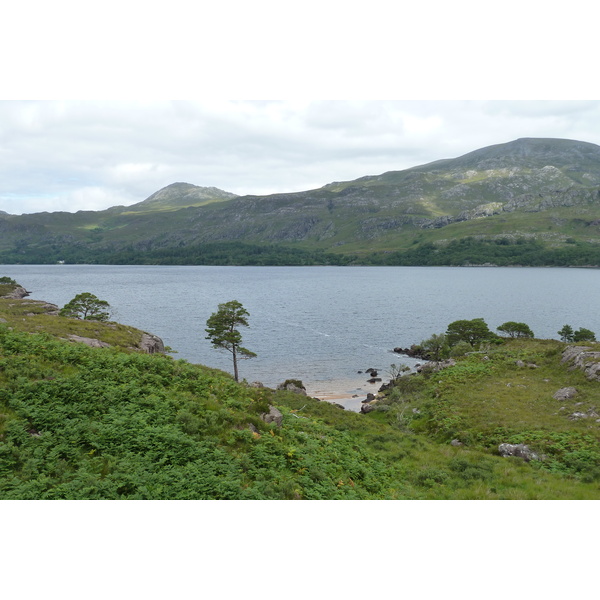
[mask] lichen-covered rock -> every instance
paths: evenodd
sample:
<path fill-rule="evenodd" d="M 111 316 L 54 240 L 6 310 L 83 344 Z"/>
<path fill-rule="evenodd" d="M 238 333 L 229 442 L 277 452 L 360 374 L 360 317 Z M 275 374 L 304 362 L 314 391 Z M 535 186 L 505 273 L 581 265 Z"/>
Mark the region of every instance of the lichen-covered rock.
<path fill-rule="evenodd" d="M 554 399 L 559 400 L 564 400 L 573 398 L 578 394 L 577 389 L 573 387 L 566 387 L 558 390 L 553 396 Z"/>
<path fill-rule="evenodd" d="M 97 339 L 89 338 L 72 334 L 70 334 L 68 338 L 72 341 L 85 344 L 88 346 L 97 348 L 110 347 L 110 344 L 101 341 Z"/>
<path fill-rule="evenodd" d="M 539 460 L 539 456 L 535 453 L 527 446 L 523 444 L 512 444 L 504 443 L 499 445 L 498 450 L 501 456 L 505 457 L 512 456 L 516 457 L 521 458 L 527 462 L 534 460 Z"/>
<path fill-rule="evenodd" d="M 594 351 L 588 346 L 570 346 L 563 351 L 562 358 L 562 363 L 573 362 L 573 368 L 577 368 L 582 369 L 588 379 L 593 380 L 600 381 L 600 352 Z"/>
<path fill-rule="evenodd" d="M 21 286 L 17 285 L 14 289 L 3 297 L 7 299 L 21 299 L 31 294 L 26 289 Z"/>
<path fill-rule="evenodd" d="M 141 350 L 150 354 L 157 353 L 165 353 L 165 348 L 162 339 L 157 336 L 147 333 L 143 333 L 139 346 Z"/>
<path fill-rule="evenodd" d="M 457 362 L 453 359 L 446 359 L 441 361 L 432 361 L 422 366 L 420 365 L 416 366 L 415 368 L 417 372 L 422 372 L 426 371 L 433 372 L 437 372 L 444 369 L 455 366 Z"/>
<path fill-rule="evenodd" d="M 275 423 L 279 427 L 281 427 L 283 423 L 283 415 L 278 409 L 273 406 L 269 405 L 269 413 L 262 413 L 260 417 L 266 423 Z"/>
<path fill-rule="evenodd" d="M 277 390 L 288 391 L 303 395 L 307 395 L 306 389 L 301 380 L 292 380 L 290 379 L 277 386 Z"/>

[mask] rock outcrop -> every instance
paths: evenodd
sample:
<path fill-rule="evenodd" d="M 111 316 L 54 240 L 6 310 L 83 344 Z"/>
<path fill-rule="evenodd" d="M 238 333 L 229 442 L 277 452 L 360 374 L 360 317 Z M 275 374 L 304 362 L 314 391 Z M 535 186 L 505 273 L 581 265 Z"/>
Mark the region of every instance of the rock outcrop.
<path fill-rule="evenodd" d="M 553 396 L 554 399 L 559 400 L 565 400 L 573 398 L 578 394 L 577 389 L 573 387 L 566 387 L 558 390 Z"/>
<path fill-rule="evenodd" d="M 303 395 L 307 395 L 306 389 L 301 380 L 287 380 L 281 384 L 277 385 L 277 390 L 291 391 L 292 392 Z"/>
<path fill-rule="evenodd" d="M 21 286 L 17 285 L 14 289 L 3 297 L 7 299 L 21 299 L 30 295 L 30 293 L 26 289 Z"/>
<path fill-rule="evenodd" d="M 82 343 L 88 346 L 98 348 L 110 347 L 110 344 L 100 341 L 100 340 L 72 334 L 68 336 L 70 340 L 78 343 Z"/>
<path fill-rule="evenodd" d="M 269 413 L 262 413 L 260 417 L 267 424 L 271 423 L 275 423 L 276 426 L 281 427 L 283 423 L 283 415 L 278 409 L 273 406 L 269 405 Z"/>
<path fill-rule="evenodd" d="M 588 346 L 570 346 L 563 351 L 561 362 L 565 363 L 572 362 L 572 368 L 577 368 L 581 369 L 589 380 L 600 381 L 600 352 L 594 350 Z"/>
<path fill-rule="evenodd" d="M 165 348 L 162 339 L 157 336 L 147 333 L 143 333 L 139 346 L 141 350 L 145 352 L 150 354 L 159 353 L 165 353 Z"/>
<path fill-rule="evenodd" d="M 512 444 L 504 443 L 499 445 L 498 450 L 501 456 L 505 457 L 512 456 L 520 458 L 527 462 L 534 460 L 539 460 L 539 456 L 535 453 L 527 446 L 523 444 Z"/>

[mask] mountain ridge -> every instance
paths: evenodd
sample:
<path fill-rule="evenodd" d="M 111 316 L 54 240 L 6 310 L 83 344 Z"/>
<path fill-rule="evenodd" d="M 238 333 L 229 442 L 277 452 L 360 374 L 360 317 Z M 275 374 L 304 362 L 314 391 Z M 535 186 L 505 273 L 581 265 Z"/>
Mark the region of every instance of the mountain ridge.
<path fill-rule="evenodd" d="M 442 256 L 445 245 L 467 237 L 489 242 L 508 240 L 529 240 L 542 244 L 549 251 L 573 242 L 600 248 L 600 146 L 587 142 L 556 138 L 521 138 L 479 149 L 453 159 L 443 159 L 402 170 L 366 176 L 350 181 L 333 182 L 313 190 L 265 195 L 236 195 L 219 189 L 178 182 L 166 186 L 136 205 L 59 216 L 56 212 L 0 218 L 0 260 L 33 259 L 44 248 L 51 259 L 70 252 L 75 260 L 109 260 L 126 252 L 136 259 L 152 260 L 152 253 L 173 251 L 210 244 L 246 244 L 325 253 L 332 259 L 346 257 L 344 264 L 367 264 L 373 254 L 406 252 L 431 243 Z"/>

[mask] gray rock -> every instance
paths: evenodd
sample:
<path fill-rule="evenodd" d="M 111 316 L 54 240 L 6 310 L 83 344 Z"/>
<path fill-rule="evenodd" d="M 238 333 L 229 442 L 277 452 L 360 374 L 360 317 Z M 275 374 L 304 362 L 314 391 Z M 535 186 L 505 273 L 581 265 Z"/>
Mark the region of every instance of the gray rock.
<path fill-rule="evenodd" d="M 30 293 L 26 289 L 21 286 L 18 286 L 13 289 L 13 291 L 3 297 L 7 299 L 21 299 L 25 297 L 30 295 Z"/>
<path fill-rule="evenodd" d="M 432 361 L 422 366 L 415 365 L 415 370 L 418 372 L 428 371 L 429 372 L 436 372 L 456 365 L 456 361 L 453 359 L 444 359 L 446 360 L 436 362 Z"/>
<path fill-rule="evenodd" d="M 571 414 L 570 414 L 568 418 L 571 420 L 579 420 L 585 418 L 587 418 L 587 414 L 582 412 L 577 411 Z"/>
<path fill-rule="evenodd" d="M 589 380 L 593 380 L 600 381 L 600 352 L 594 351 L 588 346 L 570 346 L 563 351 L 562 358 L 562 363 L 573 362 L 573 368 L 581 369 Z"/>
<path fill-rule="evenodd" d="M 573 398 L 578 394 L 577 389 L 573 387 L 566 387 L 558 390 L 553 396 L 554 399 L 559 400 L 564 400 Z"/>
<path fill-rule="evenodd" d="M 459 447 L 463 445 L 464 444 L 457 439 L 453 439 L 450 443 L 451 445 L 455 447 Z"/>
<path fill-rule="evenodd" d="M 505 457 L 512 456 L 521 458 L 527 462 L 534 460 L 539 460 L 538 455 L 533 452 L 529 447 L 523 444 L 512 444 L 504 443 L 499 445 L 498 450 L 501 456 Z"/>
<path fill-rule="evenodd" d="M 165 348 L 162 339 L 157 336 L 147 333 L 143 333 L 139 346 L 141 350 L 150 354 L 157 353 L 165 353 Z"/>
<path fill-rule="evenodd" d="M 301 381 L 297 380 L 288 380 L 283 383 L 277 386 L 277 390 L 291 391 L 292 392 L 303 395 L 307 395 L 306 389 Z"/>
<path fill-rule="evenodd" d="M 568 418 L 571 420 L 577 420 L 589 418 L 597 419 L 600 415 L 597 413 L 595 408 L 590 408 L 587 412 L 577 411 L 569 415 Z"/>
<path fill-rule="evenodd" d="M 70 340 L 78 343 L 82 343 L 88 346 L 98 348 L 110 347 L 110 344 L 101 341 L 97 339 L 89 338 L 71 334 L 68 336 Z"/>
<path fill-rule="evenodd" d="M 276 408 L 270 405 L 269 406 L 269 413 L 262 413 L 260 417 L 265 423 L 275 423 L 279 427 L 281 427 L 283 423 L 283 414 Z"/>

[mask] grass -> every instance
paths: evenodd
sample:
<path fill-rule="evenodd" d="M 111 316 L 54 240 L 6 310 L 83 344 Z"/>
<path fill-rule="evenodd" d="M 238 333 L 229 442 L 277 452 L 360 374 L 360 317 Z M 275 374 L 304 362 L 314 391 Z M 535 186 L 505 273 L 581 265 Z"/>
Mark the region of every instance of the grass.
<path fill-rule="evenodd" d="M 344 411 L 329 403 L 293 393 L 236 384 L 228 373 L 159 355 L 148 355 L 132 350 L 139 332 L 119 324 L 76 321 L 45 313 L 41 302 L 0 300 L 0 391 L 0 498 L 201 499 L 600 499 L 600 475 L 593 470 L 598 450 L 598 428 L 561 416 L 552 391 L 567 383 L 581 390 L 577 400 L 589 402 L 598 397 L 596 385 L 560 363 L 560 342 L 536 340 L 512 341 L 493 350 L 487 361 L 477 354 L 460 361 L 455 367 L 429 377 L 411 376 L 381 404 L 381 409 L 365 415 Z M 499 457 L 496 448 L 500 441 L 528 443 L 549 457 L 538 464 Z M 112 342 L 113 348 L 93 348 L 61 340 L 71 332 Z M 283 413 L 283 427 L 265 423 L 260 416 L 274 405 Z M 538 369 L 518 369 L 513 362 L 526 359 L 537 363 Z M 456 436 L 464 443 L 456 448 L 448 442 Z"/>

